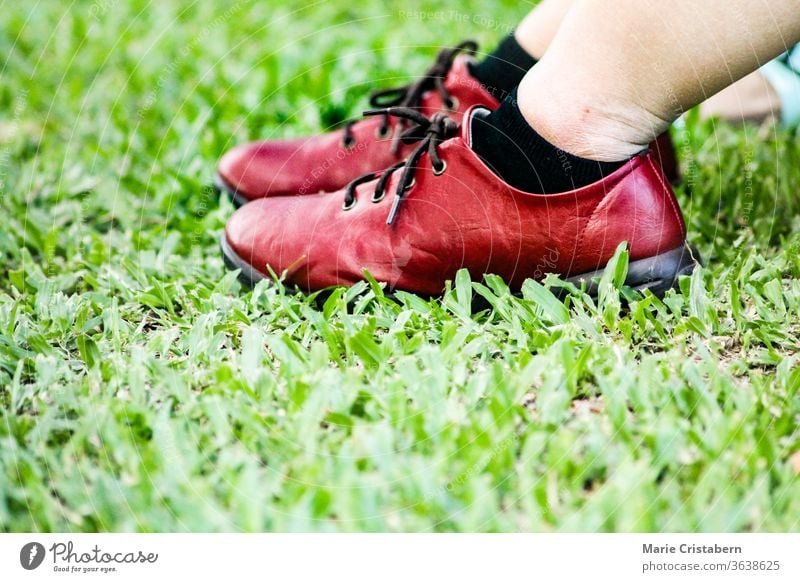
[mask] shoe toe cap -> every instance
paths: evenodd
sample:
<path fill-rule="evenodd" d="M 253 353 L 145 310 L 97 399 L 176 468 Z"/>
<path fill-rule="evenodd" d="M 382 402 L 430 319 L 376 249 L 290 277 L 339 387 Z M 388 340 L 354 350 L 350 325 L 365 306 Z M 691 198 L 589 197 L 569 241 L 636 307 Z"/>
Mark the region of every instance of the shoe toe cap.
<path fill-rule="evenodd" d="M 257 177 L 258 171 L 258 157 L 259 145 L 255 143 L 248 143 L 237 146 L 226 152 L 218 163 L 217 172 L 219 176 L 232 191 L 249 199 L 256 198 L 261 194 Z"/>
<path fill-rule="evenodd" d="M 224 237 L 228 249 L 227 254 L 233 253 L 234 263 L 239 263 L 243 269 L 248 268 L 254 269 L 263 276 L 268 276 L 270 268 L 279 275 L 293 264 L 305 251 L 306 237 L 303 230 L 304 222 L 302 218 L 305 214 L 301 208 L 297 208 L 299 199 L 295 197 L 274 197 L 259 199 L 244 205 L 231 215 L 226 225 Z"/>
<path fill-rule="evenodd" d="M 226 240 L 231 249 L 244 260 L 250 261 L 263 237 L 262 233 L 265 229 L 269 216 L 268 210 L 263 200 L 256 200 L 245 205 L 233 213 L 226 224 L 225 233 Z"/>
<path fill-rule="evenodd" d="M 307 140 L 282 140 L 251 142 L 236 146 L 224 154 L 217 166 L 218 177 L 229 189 L 247 200 L 254 200 L 270 196 L 294 195 L 308 172 L 308 154 L 306 146 Z"/>

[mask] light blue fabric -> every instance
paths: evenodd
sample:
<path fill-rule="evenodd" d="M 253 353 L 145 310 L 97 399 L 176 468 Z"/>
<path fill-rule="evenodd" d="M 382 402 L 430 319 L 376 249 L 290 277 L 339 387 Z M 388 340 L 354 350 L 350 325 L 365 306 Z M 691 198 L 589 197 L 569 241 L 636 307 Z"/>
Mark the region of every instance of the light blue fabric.
<path fill-rule="evenodd" d="M 774 89 L 779 98 L 781 106 L 781 123 L 787 127 L 794 127 L 800 124 L 800 49 L 795 48 L 790 53 L 771 61 L 762 67 L 760 71 Z"/>

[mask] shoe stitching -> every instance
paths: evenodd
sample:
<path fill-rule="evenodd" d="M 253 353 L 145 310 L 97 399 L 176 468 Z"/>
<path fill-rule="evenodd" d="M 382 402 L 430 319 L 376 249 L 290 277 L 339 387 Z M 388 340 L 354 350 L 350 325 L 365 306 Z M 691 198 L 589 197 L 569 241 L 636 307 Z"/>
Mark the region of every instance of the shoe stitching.
<path fill-rule="evenodd" d="M 657 168 L 653 162 L 652 157 L 648 156 L 648 162 L 651 168 L 654 172 L 662 188 L 662 194 L 665 195 L 668 200 L 673 211 L 674 216 L 680 226 L 682 239 L 685 239 L 687 234 L 685 225 L 671 189 L 665 182 L 662 175 L 663 174 L 661 170 Z"/>

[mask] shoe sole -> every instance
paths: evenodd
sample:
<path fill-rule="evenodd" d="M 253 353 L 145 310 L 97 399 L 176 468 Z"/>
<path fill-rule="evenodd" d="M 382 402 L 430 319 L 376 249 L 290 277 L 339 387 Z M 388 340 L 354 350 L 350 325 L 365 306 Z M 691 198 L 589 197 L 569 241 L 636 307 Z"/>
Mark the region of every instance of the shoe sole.
<path fill-rule="evenodd" d="M 686 243 L 681 246 L 650 258 L 640 259 L 629 263 L 625 285 L 640 292 L 648 289 L 657 297 L 662 298 L 670 288 L 676 288 L 679 277 L 690 275 L 697 264 L 702 264 L 697 248 Z M 221 248 L 225 265 L 230 270 L 239 270 L 238 280 L 249 289 L 267 277 L 239 256 L 229 245 L 223 232 L 221 239 Z M 574 284 L 578 288 L 584 287 L 586 292 L 591 296 L 596 297 L 599 289 L 599 280 L 604 275 L 605 268 L 567 278 L 566 282 Z M 288 287 L 293 290 L 299 290 L 295 287 Z"/>
<path fill-rule="evenodd" d="M 229 185 L 219 173 L 216 173 L 214 178 L 213 185 L 214 189 L 221 195 L 224 195 L 228 197 L 236 208 L 240 208 L 250 200 L 236 191 L 236 189 Z"/>
<path fill-rule="evenodd" d="M 702 263 L 699 252 L 695 246 L 685 243 L 679 247 L 655 256 L 630 262 L 628 268 L 625 285 L 639 292 L 649 289 L 657 297 L 662 298 L 669 289 L 677 288 L 678 281 L 681 276 L 689 276 L 694 270 L 695 266 Z M 596 298 L 599 288 L 599 282 L 606 269 L 600 269 L 595 271 L 567 278 L 564 280 L 580 288 L 585 285 L 585 291 L 590 295 Z"/>

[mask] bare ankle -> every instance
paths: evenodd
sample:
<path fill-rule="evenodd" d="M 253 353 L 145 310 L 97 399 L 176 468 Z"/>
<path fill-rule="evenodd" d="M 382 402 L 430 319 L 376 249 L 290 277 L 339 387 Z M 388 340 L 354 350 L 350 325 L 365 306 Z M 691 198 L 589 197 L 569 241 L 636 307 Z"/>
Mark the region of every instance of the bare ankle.
<path fill-rule="evenodd" d="M 520 110 L 525 118 L 538 134 L 560 149 L 573 155 L 592 160 L 606 162 L 622 161 L 635 155 L 647 147 L 650 142 L 668 128 L 670 122 L 663 120 L 642 108 L 620 103 L 602 102 L 592 95 L 578 91 L 562 96 L 552 91 L 543 91 L 532 85 L 535 81 L 527 77 L 520 86 L 518 97 Z"/>

